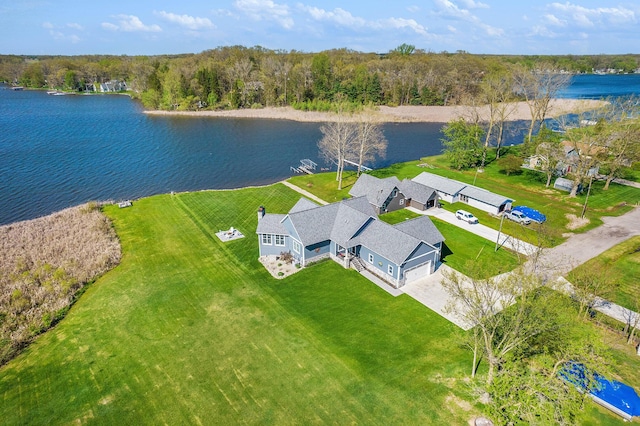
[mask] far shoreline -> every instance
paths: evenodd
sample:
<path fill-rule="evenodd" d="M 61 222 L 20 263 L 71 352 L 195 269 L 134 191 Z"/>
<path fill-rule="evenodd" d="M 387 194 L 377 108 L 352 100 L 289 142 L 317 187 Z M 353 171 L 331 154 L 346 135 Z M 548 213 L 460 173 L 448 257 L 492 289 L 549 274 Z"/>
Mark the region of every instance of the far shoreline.
<path fill-rule="evenodd" d="M 289 106 L 287 107 L 268 107 L 256 109 L 242 109 L 213 111 L 209 110 L 201 111 L 180 111 L 144 110 L 145 114 L 157 116 L 181 116 L 194 117 L 237 118 L 283 120 L 302 122 L 333 122 L 338 120 L 338 114 L 331 112 L 305 111 L 297 110 Z M 373 115 L 379 121 L 385 123 L 446 123 L 456 119 L 468 116 L 469 107 L 463 106 L 400 106 L 396 107 L 378 106 Z M 554 118 L 570 113 L 582 112 L 598 108 L 607 102 L 599 100 L 565 99 L 552 99 L 546 118 Z M 514 106 L 514 111 L 509 117 L 509 121 L 531 120 L 531 114 L 527 102 L 516 102 Z M 480 117 L 489 117 L 489 106 L 484 106 L 480 108 Z"/>

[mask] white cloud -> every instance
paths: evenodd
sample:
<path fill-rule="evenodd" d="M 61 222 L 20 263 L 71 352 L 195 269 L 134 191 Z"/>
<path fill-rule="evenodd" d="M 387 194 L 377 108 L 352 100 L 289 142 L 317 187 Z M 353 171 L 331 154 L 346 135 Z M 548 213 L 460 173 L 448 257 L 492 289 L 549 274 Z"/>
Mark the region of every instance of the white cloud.
<path fill-rule="evenodd" d="M 567 2 L 565 3 L 551 3 L 548 8 L 554 10 L 556 15 L 561 15 L 563 19 L 581 27 L 589 27 L 614 24 L 634 24 L 638 21 L 635 12 L 622 6 L 610 8 L 588 8 Z"/>
<path fill-rule="evenodd" d="M 303 10 L 309 13 L 313 19 L 320 21 L 325 21 L 332 22 L 341 26 L 352 27 L 363 27 L 368 23 L 365 19 L 353 16 L 351 13 L 341 8 L 337 8 L 332 11 L 328 11 L 315 7 L 307 6 L 303 6 Z"/>
<path fill-rule="evenodd" d="M 567 21 L 563 19 L 559 19 L 559 18 L 552 14 L 545 14 L 543 18 L 548 24 L 559 27 L 564 27 L 567 25 Z"/>
<path fill-rule="evenodd" d="M 112 31 L 116 31 L 120 28 L 116 25 L 111 23 L 106 22 L 101 24 L 102 28 Z"/>
<path fill-rule="evenodd" d="M 76 23 L 67 23 L 66 25 L 67 27 L 81 31 L 85 30 L 84 29 L 80 24 Z"/>
<path fill-rule="evenodd" d="M 389 30 L 408 29 L 420 35 L 428 35 L 426 28 L 413 19 L 397 18 L 393 17 L 374 21 L 370 21 L 353 15 L 349 12 L 341 8 L 335 8 L 332 12 L 312 6 L 299 5 L 299 8 L 309 14 L 311 18 L 317 21 L 324 21 L 332 23 L 342 27 L 359 30 L 365 28 L 371 30 Z"/>
<path fill-rule="evenodd" d="M 410 5 L 412 6 L 407 7 L 407 11 L 409 11 L 411 13 L 416 13 L 420 11 L 421 10 L 419 6 L 415 5 Z"/>
<path fill-rule="evenodd" d="M 488 35 L 492 37 L 498 37 L 504 35 L 504 30 L 484 23 L 480 18 L 473 14 L 467 9 L 463 9 L 451 1 L 449 0 L 433 0 L 439 10 L 437 14 L 449 19 L 462 21 L 470 23 L 479 28 Z M 473 6 L 473 8 L 488 8 L 488 6 L 482 3 L 476 2 L 472 0 L 461 0 L 468 6 Z"/>
<path fill-rule="evenodd" d="M 276 3 L 271 0 L 236 0 L 233 5 L 241 12 L 245 14 L 255 21 L 275 21 L 282 27 L 286 29 L 291 29 L 294 25 L 294 21 L 290 14 L 289 6 L 285 4 L 280 4 Z"/>
<path fill-rule="evenodd" d="M 54 27 L 54 25 L 52 23 L 48 22 L 44 22 L 42 25 L 43 28 L 48 29 L 53 29 Z"/>
<path fill-rule="evenodd" d="M 477 9 L 481 8 L 484 9 L 488 9 L 490 5 L 484 4 L 486 3 L 477 2 L 473 0 L 461 0 L 461 1 L 464 5 L 466 7 L 470 9 Z"/>
<path fill-rule="evenodd" d="M 395 18 L 389 18 L 379 22 L 379 28 L 384 29 L 389 29 L 387 28 L 396 29 L 409 29 L 413 31 L 418 34 L 427 35 L 427 28 L 426 28 L 414 20 L 413 19 Z"/>
<path fill-rule="evenodd" d="M 150 25 L 145 25 L 137 16 L 121 14 L 112 16 L 112 18 L 117 19 L 117 24 L 107 22 L 101 24 L 103 28 L 114 31 L 135 32 L 158 32 L 162 31 L 161 27 L 156 24 Z"/>
<path fill-rule="evenodd" d="M 80 37 L 76 35 L 66 35 L 60 31 L 50 30 L 49 33 L 51 37 L 55 40 L 62 41 L 68 41 L 74 44 L 75 44 L 81 41 Z"/>
<path fill-rule="evenodd" d="M 191 30 L 210 29 L 215 28 L 215 25 L 207 18 L 195 17 L 187 15 L 179 15 L 171 13 L 164 11 L 154 11 L 154 14 L 165 20 L 179 25 L 187 28 Z"/>

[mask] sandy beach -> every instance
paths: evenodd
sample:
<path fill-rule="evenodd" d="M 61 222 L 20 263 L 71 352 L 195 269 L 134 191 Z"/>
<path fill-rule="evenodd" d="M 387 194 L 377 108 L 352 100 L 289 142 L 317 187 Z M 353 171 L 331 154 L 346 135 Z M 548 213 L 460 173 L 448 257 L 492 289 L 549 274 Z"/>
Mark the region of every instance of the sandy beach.
<path fill-rule="evenodd" d="M 336 113 L 318 112 L 308 112 L 296 110 L 291 107 L 269 107 L 258 109 L 247 109 L 212 111 L 163 111 L 155 110 L 144 112 L 153 115 L 191 116 L 202 117 L 223 117 L 289 120 L 303 122 L 328 122 L 335 121 L 337 117 Z M 405 123 L 410 122 L 437 122 L 445 123 L 457 118 L 469 116 L 469 108 L 464 106 L 402 106 L 396 107 L 380 106 L 375 114 L 381 122 Z M 555 117 L 572 112 L 585 111 L 596 108 L 602 105 L 603 101 L 592 100 L 555 99 L 551 102 L 547 118 Z M 509 121 L 524 120 L 530 120 L 531 116 L 528 105 L 524 102 L 514 103 L 514 110 L 509 116 Z M 481 116 L 485 117 L 489 116 L 489 107 L 483 107 L 480 111 Z"/>

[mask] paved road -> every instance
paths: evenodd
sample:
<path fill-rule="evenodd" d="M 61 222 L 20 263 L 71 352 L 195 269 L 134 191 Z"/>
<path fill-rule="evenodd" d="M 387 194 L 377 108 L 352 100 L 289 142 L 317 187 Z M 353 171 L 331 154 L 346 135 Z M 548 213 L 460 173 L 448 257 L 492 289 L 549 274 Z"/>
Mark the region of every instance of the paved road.
<path fill-rule="evenodd" d="M 556 275 L 564 275 L 577 266 L 632 237 L 640 234 L 640 208 L 634 208 L 631 212 L 617 217 L 603 217 L 604 224 L 587 232 L 570 236 L 564 243 L 550 249 L 544 249 L 540 260 L 546 268 L 552 267 L 552 272 Z"/>
<path fill-rule="evenodd" d="M 423 211 L 410 207 L 407 209 L 419 214 L 425 214 L 439 219 L 459 227 L 465 230 L 495 243 L 499 240 L 499 244 L 513 250 L 525 255 L 529 255 L 536 252 L 537 248 L 533 245 L 504 234 L 499 234 L 498 231 L 480 223 L 474 224 L 470 224 L 456 218 L 455 214 L 444 209 L 440 208 L 434 208 Z"/>

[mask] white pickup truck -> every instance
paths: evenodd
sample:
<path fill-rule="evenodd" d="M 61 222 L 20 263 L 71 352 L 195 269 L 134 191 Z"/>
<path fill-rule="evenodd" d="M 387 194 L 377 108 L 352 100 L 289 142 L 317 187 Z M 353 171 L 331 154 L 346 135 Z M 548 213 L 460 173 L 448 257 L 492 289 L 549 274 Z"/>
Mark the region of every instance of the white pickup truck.
<path fill-rule="evenodd" d="M 532 221 L 520 211 L 515 211 L 511 210 L 513 211 L 508 211 L 504 213 L 505 217 L 517 223 L 520 223 L 525 225 L 529 225 Z"/>

